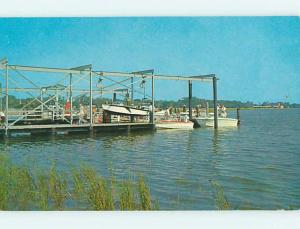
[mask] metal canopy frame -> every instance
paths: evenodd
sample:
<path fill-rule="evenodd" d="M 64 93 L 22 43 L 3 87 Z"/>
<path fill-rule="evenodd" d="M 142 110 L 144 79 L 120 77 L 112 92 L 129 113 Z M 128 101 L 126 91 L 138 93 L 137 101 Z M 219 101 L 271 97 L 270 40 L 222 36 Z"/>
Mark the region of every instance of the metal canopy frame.
<path fill-rule="evenodd" d="M 5 126 L 6 134 L 10 125 L 8 125 L 8 90 L 17 91 L 21 91 L 21 88 L 13 88 L 9 89 L 8 84 L 8 70 L 23 71 L 35 72 L 52 73 L 63 73 L 69 75 L 69 80 L 70 86 L 68 87 L 70 95 L 71 105 L 71 125 L 72 123 L 72 91 L 77 91 L 72 88 L 72 78 L 73 74 L 84 75 L 89 77 L 89 90 L 78 90 L 79 91 L 89 93 L 90 99 L 90 128 L 94 127 L 93 126 L 92 108 L 93 104 L 93 76 L 114 77 L 126 77 L 131 80 L 131 98 L 133 101 L 133 91 L 134 78 L 151 79 L 152 83 L 152 95 L 150 96 L 152 101 L 152 110 L 150 113 L 150 122 L 154 124 L 154 84 L 155 80 L 167 80 L 184 81 L 188 81 L 189 93 L 189 106 L 190 110 L 189 115 L 192 120 L 191 98 L 192 99 L 192 81 L 201 82 L 207 82 L 212 83 L 213 89 L 214 111 L 214 123 L 215 128 L 218 128 L 217 99 L 217 81 L 218 79 L 215 74 L 201 75 L 190 76 L 184 75 L 168 75 L 154 74 L 154 70 L 150 69 L 141 71 L 135 71 L 130 73 L 124 72 L 100 71 L 96 71 L 92 70 L 92 65 L 90 64 L 72 68 L 56 68 L 42 67 L 32 66 L 12 65 L 8 64 L 8 60 L 5 58 L 0 60 L 0 70 L 5 70 L 6 90 L 5 97 L 6 95 L 6 104 L 5 115 L 6 119 Z M 120 82 L 112 80 L 115 83 L 123 86 L 122 81 Z M 30 88 L 23 88 L 23 90 L 30 90 Z M 129 86 L 126 86 L 128 91 Z M 120 89 L 114 89 L 117 91 Z"/>
<path fill-rule="evenodd" d="M 172 75 L 166 75 L 154 74 L 154 70 L 150 69 L 152 70 L 138 71 L 129 73 L 123 72 L 101 71 L 92 71 L 92 72 L 102 76 L 119 77 L 133 77 L 152 78 L 152 74 L 155 79 L 168 80 L 180 80 L 189 81 L 187 80 L 206 82 L 211 82 L 213 81 L 213 77 L 215 77 L 215 74 L 201 75 L 194 76 Z M 66 68 L 58 68 L 40 67 L 30 66 L 12 65 L 8 65 L 9 68 L 15 70 L 35 72 L 59 73 L 72 74 L 82 74 L 84 73 L 89 74 L 92 67 L 92 65 L 85 65 L 78 67 L 68 69 Z M 0 69 L 5 69 L 5 64 L 1 64 Z"/>

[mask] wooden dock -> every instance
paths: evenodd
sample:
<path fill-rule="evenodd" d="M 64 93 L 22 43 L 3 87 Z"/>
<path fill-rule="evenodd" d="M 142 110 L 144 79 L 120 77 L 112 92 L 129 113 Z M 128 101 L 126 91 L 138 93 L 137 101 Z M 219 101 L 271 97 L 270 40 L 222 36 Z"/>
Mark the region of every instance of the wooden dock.
<path fill-rule="evenodd" d="M 63 134 L 80 133 L 78 132 L 84 133 L 111 132 L 145 130 L 155 130 L 155 124 L 147 123 L 106 123 L 104 124 L 94 124 L 91 127 L 90 124 L 79 124 L 81 125 L 76 124 L 70 125 L 72 124 L 58 124 L 36 125 L 16 125 L 9 127 L 8 132 L 8 136 L 15 134 Z M 0 126 L 0 136 L 5 136 L 5 128 Z"/>

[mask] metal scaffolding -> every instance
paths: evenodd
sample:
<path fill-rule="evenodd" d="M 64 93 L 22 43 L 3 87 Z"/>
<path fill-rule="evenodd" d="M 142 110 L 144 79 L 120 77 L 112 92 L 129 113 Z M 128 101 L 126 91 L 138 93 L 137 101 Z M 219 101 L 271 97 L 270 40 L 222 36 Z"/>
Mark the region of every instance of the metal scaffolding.
<path fill-rule="evenodd" d="M 69 68 L 56 68 L 29 66 L 13 65 L 9 64 L 7 59 L 3 58 L 0 62 L 0 70 L 4 70 L 5 90 L 5 122 L 4 126 L 6 135 L 11 127 L 30 114 L 23 114 L 10 123 L 9 122 L 10 115 L 9 110 L 9 95 L 10 91 L 15 93 L 18 92 L 23 92 L 32 96 L 33 100 L 29 102 L 30 104 L 37 103 L 39 104 L 30 112 L 34 113 L 40 109 L 42 113 L 46 109 L 53 112 L 60 106 L 59 96 L 66 92 L 70 104 L 69 113 L 70 118 L 66 120 L 64 113 L 61 117 L 71 125 L 74 124 L 75 111 L 73 106 L 74 102 L 75 93 L 79 96 L 88 94 L 89 98 L 89 122 L 89 128 L 93 129 L 94 124 L 93 117 L 93 99 L 104 94 L 112 93 L 116 96 L 117 92 L 120 94 L 126 90 L 126 96 L 128 100 L 130 91 L 130 101 L 133 102 L 134 98 L 134 94 L 142 94 L 151 101 L 150 119 L 150 123 L 154 124 L 155 92 L 155 80 L 164 80 L 187 81 L 189 90 L 189 118 L 192 119 L 192 107 L 191 103 L 192 97 L 192 82 L 207 82 L 212 83 L 213 89 L 214 111 L 214 120 L 215 128 L 218 128 L 217 99 L 217 79 L 215 74 L 190 76 L 182 76 L 176 75 L 174 76 L 155 74 L 153 69 L 140 71 L 135 71 L 130 73 L 122 72 L 98 71 L 94 70 L 91 64 L 68 69 Z M 68 85 L 61 85 L 62 80 L 51 86 L 42 86 L 35 83 L 28 77 L 23 74 L 23 72 L 50 74 L 63 74 L 63 80 L 68 80 Z M 145 83 L 147 80 L 151 81 L 151 95 L 147 95 L 144 87 L 144 92 L 134 89 L 134 85 Z M 32 87 L 18 87 L 18 78 L 10 75 L 14 72 L 20 78 L 24 79 Z M 81 82 L 86 80 L 88 84 L 88 88 L 75 88 L 76 84 L 85 85 Z M 112 82 L 112 84 L 104 86 L 102 80 Z M 49 106 L 50 101 L 55 101 L 55 106 Z M 39 97 L 32 95 L 39 92 Z M 39 76 L 40 79 L 47 76 Z M 117 78 L 123 78 L 121 81 Z M 2 93 L 1 95 L 1 103 L 2 101 Z M 25 107 L 30 105 L 26 104 Z M 14 84 L 14 86 L 9 85 Z"/>

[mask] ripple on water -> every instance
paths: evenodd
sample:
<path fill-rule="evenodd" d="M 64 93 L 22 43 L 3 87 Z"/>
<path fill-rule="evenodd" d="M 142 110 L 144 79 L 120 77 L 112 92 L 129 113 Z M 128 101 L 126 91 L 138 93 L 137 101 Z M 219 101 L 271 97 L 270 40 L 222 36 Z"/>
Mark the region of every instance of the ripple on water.
<path fill-rule="evenodd" d="M 222 129 L 215 131 L 211 128 L 188 131 L 171 131 L 141 132 L 106 134 L 98 134 L 94 136 L 79 135 L 50 137 L 44 136 L 28 137 L 16 137 L 0 144 L 0 151 L 9 155 L 15 163 L 35 164 L 33 167 L 48 168 L 54 160 L 60 169 L 67 170 L 71 166 L 90 165 L 104 176 L 109 176 L 111 169 L 119 179 L 133 175 L 142 174 L 150 185 L 151 192 L 154 199 L 159 199 L 160 209 L 216 209 L 215 191 L 211 181 L 218 183 L 232 208 L 237 209 L 263 209 L 300 208 L 300 181 L 300 146 L 297 141 L 300 137 L 300 127 L 298 123 L 300 115 L 300 109 L 291 109 L 289 110 L 271 110 L 241 111 L 242 122 L 240 127 L 235 129 Z"/>

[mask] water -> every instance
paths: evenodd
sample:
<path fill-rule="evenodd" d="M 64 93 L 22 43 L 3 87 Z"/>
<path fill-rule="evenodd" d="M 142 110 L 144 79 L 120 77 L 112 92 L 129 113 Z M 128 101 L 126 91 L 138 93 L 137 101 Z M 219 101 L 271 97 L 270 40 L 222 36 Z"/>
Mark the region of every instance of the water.
<path fill-rule="evenodd" d="M 102 134 L 93 137 L 84 135 L 48 137 L 20 137 L 12 138 L 0 144 L 0 150 L 4 153 L 8 154 L 15 163 L 26 164 L 35 169 L 48 168 L 55 160 L 60 170 L 81 165 L 89 165 L 93 167 L 104 176 L 108 176 L 112 172 L 120 179 L 139 174 L 143 174 L 150 187 L 152 196 L 159 201 L 160 209 L 180 210 L 185 209 L 217 209 L 216 198 L 217 190 L 213 183 L 217 184 L 233 209 L 300 209 L 300 203 L 300 124 L 300 109 L 288 109 L 284 110 L 241 110 L 241 126 L 238 128 L 214 131 L 213 129 L 197 129 L 190 131 L 168 131 Z"/>

